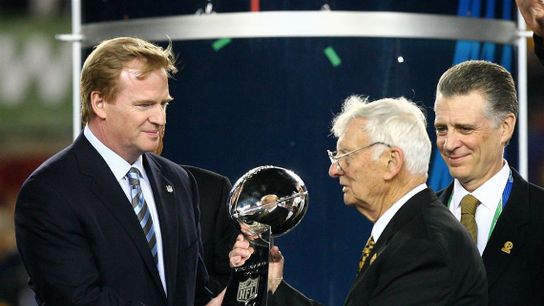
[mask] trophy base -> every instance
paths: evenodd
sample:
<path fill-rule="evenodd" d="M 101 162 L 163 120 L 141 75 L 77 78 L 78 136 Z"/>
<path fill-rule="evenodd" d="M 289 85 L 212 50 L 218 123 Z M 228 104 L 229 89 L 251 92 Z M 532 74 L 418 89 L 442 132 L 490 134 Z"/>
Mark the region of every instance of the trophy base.
<path fill-rule="evenodd" d="M 227 288 L 222 305 L 227 306 L 267 306 L 268 267 L 271 238 L 271 230 L 269 226 L 268 230 L 259 235 L 259 237 L 252 241 L 250 241 L 255 251 L 243 266 L 234 268 L 232 273 L 230 282 Z"/>

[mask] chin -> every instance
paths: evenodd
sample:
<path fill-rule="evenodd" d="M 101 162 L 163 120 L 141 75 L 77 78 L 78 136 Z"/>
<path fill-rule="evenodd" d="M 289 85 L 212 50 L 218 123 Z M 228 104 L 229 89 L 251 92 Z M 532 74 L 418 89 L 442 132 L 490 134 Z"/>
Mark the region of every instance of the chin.
<path fill-rule="evenodd" d="M 352 198 L 344 196 L 344 198 L 343 199 L 346 206 L 351 206 L 355 204 L 355 200 Z"/>
<path fill-rule="evenodd" d="M 149 152 L 154 152 L 157 148 L 159 144 L 158 142 L 150 142 L 143 145 L 140 147 L 142 151 Z"/>
<path fill-rule="evenodd" d="M 468 175 L 467 171 L 464 170 L 466 169 L 454 168 L 450 168 L 450 172 L 449 170 L 451 176 L 458 179 L 459 180 L 461 180 L 461 178 L 465 177 Z"/>

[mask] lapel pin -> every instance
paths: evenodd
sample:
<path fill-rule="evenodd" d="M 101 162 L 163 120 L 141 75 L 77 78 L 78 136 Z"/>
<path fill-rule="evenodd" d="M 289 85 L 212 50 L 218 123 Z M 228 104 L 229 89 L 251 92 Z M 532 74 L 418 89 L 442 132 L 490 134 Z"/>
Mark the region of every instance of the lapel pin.
<path fill-rule="evenodd" d="M 167 192 L 172 193 L 173 191 L 173 187 L 170 185 L 166 185 L 166 188 Z"/>
<path fill-rule="evenodd" d="M 501 248 L 501 251 L 507 254 L 510 254 L 512 249 L 513 249 L 513 242 L 509 241 L 507 241 L 503 244 L 505 245 Z"/>

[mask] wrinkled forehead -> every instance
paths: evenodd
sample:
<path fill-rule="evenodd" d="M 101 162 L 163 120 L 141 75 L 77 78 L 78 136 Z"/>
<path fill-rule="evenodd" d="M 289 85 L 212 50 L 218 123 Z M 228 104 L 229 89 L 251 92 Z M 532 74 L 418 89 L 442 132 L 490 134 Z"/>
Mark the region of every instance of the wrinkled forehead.
<path fill-rule="evenodd" d="M 337 141 L 337 148 L 339 149 L 355 147 L 365 143 L 369 139 L 366 131 L 364 130 L 367 124 L 367 120 L 362 118 L 352 118 L 347 124 L 343 132 L 339 137 Z"/>
<path fill-rule="evenodd" d="M 454 119 L 461 120 L 464 118 L 485 118 L 487 103 L 483 95 L 475 92 L 465 95 L 457 95 L 451 96 L 437 95 L 434 107 L 435 115 L 435 122 L 448 119 Z"/>

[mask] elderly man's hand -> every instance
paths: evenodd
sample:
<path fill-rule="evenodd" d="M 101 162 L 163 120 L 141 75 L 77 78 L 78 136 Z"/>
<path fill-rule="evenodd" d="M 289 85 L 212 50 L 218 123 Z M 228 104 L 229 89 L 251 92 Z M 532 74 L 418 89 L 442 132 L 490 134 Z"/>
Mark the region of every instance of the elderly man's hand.
<path fill-rule="evenodd" d="M 516 0 L 517 5 L 525 21 L 531 30 L 540 37 L 544 37 L 544 0 Z"/>
<path fill-rule="evenodd" d="M 273 246 L 270 251 L 269 265 L 268 276 L 268 290 L 273 294 L 283 279 L 284 259 L 278 247 L 277 246 Z"/>

